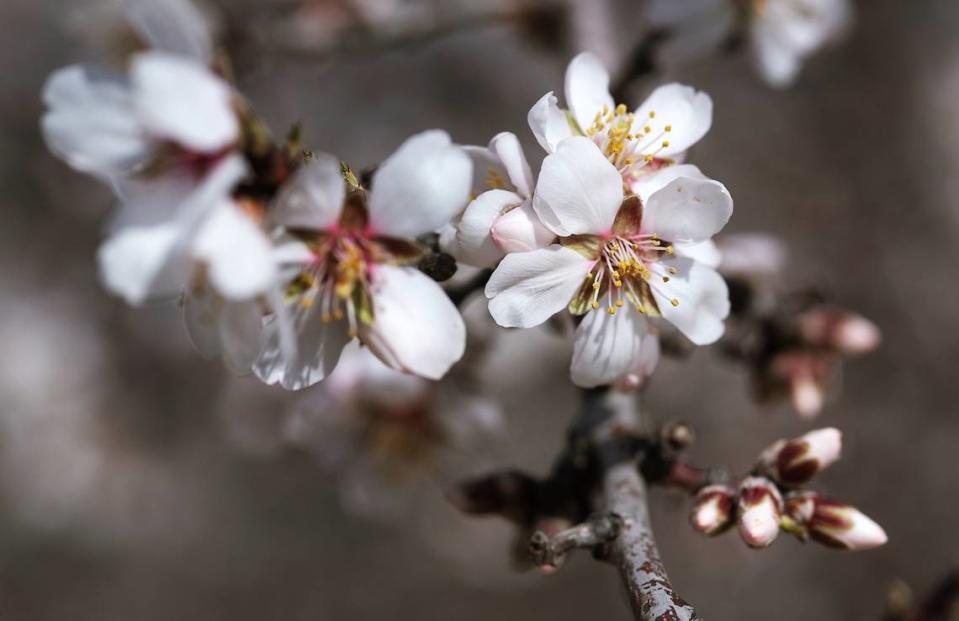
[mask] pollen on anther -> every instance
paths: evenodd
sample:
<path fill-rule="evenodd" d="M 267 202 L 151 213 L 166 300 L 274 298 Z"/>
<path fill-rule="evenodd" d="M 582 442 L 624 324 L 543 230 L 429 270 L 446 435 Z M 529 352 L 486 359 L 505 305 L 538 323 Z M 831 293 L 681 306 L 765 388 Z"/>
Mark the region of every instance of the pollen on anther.
<path fill-rule="evenodd" d="M 610 315 L 615 315 L 617 310 L 616 307 L 612 306 L 609 306 L 607 310 Z"/>
<path fill-rule="evenodd" d="M 664 131 L 667 132 L 671 132 L 672 130 L 672 125 L 667 125 L 664 127 Z"/>
<path fill-rule="evenodd" d="M 664 283 L 668 283 L 670 280 L 670 278 L 668 276 L 664 276 L 663 275 L 662 280 Z"/>
<path fill-rule="evenodd" d="M 616 301 L 616 307 L 618 308 L 622 308 L 624 305 L 624 301 L 621 299 L 620 299 Z"/>
<path fill-rule="evenodd" d="M 679 305 L 679 300 L 675 298 L 673 298 L 670 302 L 673 307 L 678 307 Z"/>
<path fill-rule="evenodd" d="M 591 305 L 594 310 L 599 308 L 600 305 L 598 301 L 593 301 L 591 304 Z"/>
<path fill-rule="evenodd" d="M 655 118 L 656 114 L 656 112 L 654 111 L 650 111 L 649 114 L 649 118 Z"/>
<path fill-rule="evenodd" d="M 329 314 L 323 314 L 321 317 L 321 321 L 323 324 L 327 324 L 331 323 L 333 319 L 332 318 Z"/>
<path fill-rule="evenodd" d="M 593 289 L 596 290 L 600 289 L 600 285 L 601 286 L 599 282 L 594 282 L 592 286 Z"/>
<path fill-rule="evenodd" d="M 663 148 L 667 148 L 670 146 L 670 142 L 667 140 L 666 140 L 662 142 L 662 146 Z"/>

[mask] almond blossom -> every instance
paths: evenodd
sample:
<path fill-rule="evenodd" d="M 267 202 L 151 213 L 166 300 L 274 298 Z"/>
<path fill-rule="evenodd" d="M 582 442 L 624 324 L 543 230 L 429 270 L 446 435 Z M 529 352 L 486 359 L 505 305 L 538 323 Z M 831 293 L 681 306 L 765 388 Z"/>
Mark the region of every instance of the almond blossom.
<path fill-rule="evenodd" d="M 576 332 L 571 373 L 575 384 L 589 387 L 611 382 L 632 371 L 650 345 L 649 316 L 661 316 L 697 344 L 713 343 L 722 335 L 729 306 L 726 284 L 715 270 L 690 257 L 676 254 L 679 245 L 696 245 L 707 241 L 725 225 L 732 213 L 732 199 L 721 183 L 706 178 L 692 165 L 675 166 L 635 183 L 636 194 L 625 194 L 620 173 L 588 137 L 570 137 L 558 145 L 556 151 L 544 160 L 533 205 L 543 224 L 560 238 L 558 243 L 542 249 L 508 254 L 494 272 L 486 288 L 491 315 L 502 327 L 535 327 L 566 307 L 572 314 L 584 316 Z"/>
<path fill-rule="evenodd" d="M 629 111 L 625 104 L 615 104 L 609 90 L 610 76 L 598 58 L 589 53 L 582 53 L 571 61 L 566 71 L 565 96 L 568 110 L 559 109 L 557 98 L 550 92 L 540 99 L 529 112 L 528 122 L 540 145 L 551 154 L 565 138 L 576 135 L 589 137 L 621 174 L 626 184 L 630 185 L 649 173 L 684 160 L 686 152 L 708 132 L 712 123 L 712 101 L 709 96 L 690 87 L 674 83 L 659 87 L 634 111 Z"/>
<path fill-rule="evenodd" d="M 473 160 L 474 170 L 473 192 L 476 197 L 472 200 L 451 232 L 455 239 L 445 244 L 446 249 L 462 262 L 477 267 L 492 267 L 508 252 L 527 251 L 547 246 L 556 236 L 540 222 L 532 207 L 535 179 L 518 139 L 513 133 L 504 132 L 495 136 L 486 147 L 464 147 Z"/>
<path fill-rule="evenodd" d="M 411 265 L 424 252 L 414 238 L 444 227 L 468 201 L 472 171 L 470 159 L 444 132 L 433 129 L 410 138 L 379 167 L 372 180 L 372 191 L 357 187 L 347 192 L 338 160 L 325 154 L 301 169 L 278 198 L 270 217 L 273 224 L 284 227 L 299 243 L 292 244 L 281 271 L 291 277 L 284 291 L 285 305 L 267 324 L 264 350 L 253 368 L 262 381 L 294 390 L 304 388 L 324 379 L 335 367 L 345 346 L 356 337 L 389 367 L 436 380 L 464 355 L 465 327 L 458 311 L 438 284 Z"/>

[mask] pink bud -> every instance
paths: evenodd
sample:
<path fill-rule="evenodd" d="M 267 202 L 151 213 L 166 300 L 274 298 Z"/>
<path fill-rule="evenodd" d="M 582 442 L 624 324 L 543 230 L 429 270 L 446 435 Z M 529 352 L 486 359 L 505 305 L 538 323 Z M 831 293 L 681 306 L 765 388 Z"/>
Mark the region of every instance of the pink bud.
<path fill-rule="evenodd" d="M 522 252 L 534 250 L 545 247 L 557 236 L 542 224 L 532 208 L 531 203 L 527 201 L 519 206 L 499 216 L 494 220 L 491 230 L 491 235 L 495 244 L 505 252 Z"/>
<path fill-rule="evenodd" d="M 760 548 L 769 546 L 776 538 L 780 529 L 780 520 L 783 507 L 783 500 L 775 484 L 763 477 L 750 477 L 742 481 L 739 491 L 738 512 L 739 531 L 743 539 L 749 547 Z"/>
<path fill-rule="evenodd" d="M 799 329 L 804 340 L 811 345 L 829 348 L 851 354 L 867 353 L 875 349 L 881 341 L 881 334 L 877 326 L 866 318 L 855 314 L 828 308 L 817 308 L 803 314 L 799 320 Z"/>
<path fill-rule="evenodd" d="M 733 524 L 733 513 L 736 491 L 727 485 L 709 485 L 699 491 L 694 502 L 691 514 L 691 521 L 694 528 L 699 532 L 708 536 L 718 535 L 728 529 Z"/>
<path fill-rule="evenodd" d="M 799 494 L 791 495 L 787 502 L 787 509 L 791 517 L 806 528 L 811 538 L 829 547 L 852 550 L 865 550 L 877 547 L 886 543 L 888 539 L 886 533 L 877 523 L 854 507 L 833 500 L 812 491 Z"/>
<path fill-rule="evenodd" d="M 789 388 L 793 409 L 803 418 L 813 418 L 821 412 L 825 399 L 825 384 L 829 377 L 832 366 L 833 354 L 826 352 L 806 352 L 789 351 L 776 355 L 770 364 L 770 373 Z"/>
<path fill-rule="evenodd" d="M 760 457 L 759 466 L 762 472 L 782 485 L 789 487 L 797 487 L 808 482 L 819 472 L 836 462 L 841 455 L 841 432 L 834 428 L 826 428 L 812 431 L 798 438 L 778 441 L 765 450 Z"/>
<path fill-rule="evenodd" d="M 834 338 L 836 346 L 842 351 L 854 354 L 867 353 L 876 349 L 881 341 L 881 334 L 878 327 L 870 321 L 862 317 L 854 315 L 849 315 L 838 326 Z"/>
<path fill-rule="evenodd" d="M 790 391 L 793 408 L 802 418 L 814 418 L 820 413 L 823 407 L 825 397 L 823 387 L 812 374 L 798 373 L 790 377 Z"/>

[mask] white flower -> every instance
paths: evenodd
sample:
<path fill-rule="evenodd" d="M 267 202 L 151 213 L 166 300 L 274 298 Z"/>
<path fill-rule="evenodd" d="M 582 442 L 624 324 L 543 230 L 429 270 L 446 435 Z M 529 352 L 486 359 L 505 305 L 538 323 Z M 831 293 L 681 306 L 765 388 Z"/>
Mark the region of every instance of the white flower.
<path fill-rule="evenodd" d="M 486 288 L 490 311 L 496 322 L 505 327 L 533 327 L 566 307 L 575 315 L 586 315 L 577 330 L 572 365 L 573 382 L 583 387 L 608 383 L 626 375 L 642 360 L 648 315 L 661 315 L 697 344 L 710 344 L 722 335 L 729 305 L 726 283 L 713 269 L 687 256 L 677 256 L 677 247 L 704 243 L 724 226 L 732 213 L 732 199 L 721 183 L 707 179 L 692 165 L 673 166 L 636 183 L 637 195 L 625 195 L 620 174 L 588 137 L 572 137 L 564 141 L 544 161 L 533 205 L 542 222 L 562 239 L 545 249 L 508 254 L 494 272 Z"/>
<path fill-rule="evenodd" d="M 473 191 L 477 196 L 467 207 L 456 227 L 455 243 L 446 245 L 447 249 L 461 262 L 478 267 L 492 267 L 508 252 L 528 251 L 547 246 L 556 236 L 541 223 L 532 208 L 535 179 L 517 137 L 507 131 L 493 137 L 488 147 L 464 147 L 473 160 L 474 172 Z"/>
<path fill-rule="evenodd" d="M 712 99 L 706 94 L 679 84 L 670 84 L 659 87 L 634 112 L 629 112 L 624 104 L 615 104 L 609 90 L 610 76 L 597 57 L 584 52 L 573 59 L 567 69 L 565 87 L 568 112 L 559 108 L 555 95 L 549 93 L 539 100 L 529 112 L 528 120 L 532 131 L 543 148 L 552 153 L 564 139 L 574 135 L 585 135 L 598 145 L 609 160 L 622 175 L 628 185 L 651 172 L 683 160 L 685 153 L 709 131 L 712 121 Z"/>
<path fill-rule="evenodd" d="M 786 87 L 795 82 L 804 61 L 815 52 L 842 34 L 850 22 L 851 8 L 848 0 L 753 0 L 753 14 L 750 24 L 751 41 L 756 62 L 761 75 L 771 86 Z"/>
<path fill-rule="evenodd" d="M 298 272 L 284 293 L 290 306 L 288 323 L 279 315 L 267 325 L 266 347 L 254 370 L 266 383 L 279 383 L 288 389 L 301 389 L 324 379 L 335 366 L 345 345 L 356 337 L 391 368 L 434 379 L 441 377 L 464 354 L 465 328 L 459 313 L 438 284 L 408 264 L 420 255 L 421 249 L 412 239 L 446 225 L 468 200 L 472 170 L 470 159 L 443 131 L 428 131 L 410 138 L 375 172 L 370 193 L 360 190 L 347 194 L 337 159 L 325 155 L 301 169 L 278 199 L 271 217 L 301 240 L 300 260 L 290 262 Z M 295 333 L 296 348 L 283 346 L 284 339 L 291 341 L 290 332 Z"/>

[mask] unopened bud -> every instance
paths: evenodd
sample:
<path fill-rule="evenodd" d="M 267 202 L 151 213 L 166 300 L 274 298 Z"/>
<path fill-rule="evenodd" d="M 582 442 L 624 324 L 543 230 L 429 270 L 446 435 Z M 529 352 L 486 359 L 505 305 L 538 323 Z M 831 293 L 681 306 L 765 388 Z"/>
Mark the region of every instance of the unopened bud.
<path fill-rule="evenodd" d="M 881 340 L 881 333 L 875 324 L 862 316 L 833 309 L 818 308 L 802 315 L 799 320 L 799 328 L 804 341 L 812 345 L 829 348 L 849 354 L 858 354 L 867 353 L 877 348 Z"/>
<path fill-rule="evenodd" d="M 734 508 L 736 493 L 734 489 L 726 485 L 711 485 L 705 487 L 698 492 L 691 513 L 691 523 L 698 532 L 708 536 L 715 536 L 725 531 L 733 524 Z"/>
<path fill-rule="evenodd" d="M 792 351 L 777 355 L 772 361 L 770 370 L 773 376 L 785 384 L 789 391 L 793 408 L 802 418 L 813 418 L 821 412 L 825 399 L 825 384 L 829 377 L 833 355 L 826 352 L 796 352 Z"/>
<path fill-rule="evenodd" d="M 780 519 L 783 508 L 783 500 L 778 490 L 773 482 L 763 477 L 749 477 L 742 482 L 739 489 L 738 510 L 739 531 L 743 539 L 749 547 L 760 548 L 769 546 L 776 538 L 780 529 Z"/>
<path fill-rule="evenodd" d="M 546 247 L 555 238 L 555 234 L 543 225 L 533 210 L 528 201 L 498 217 L 493 222 L 490 233 L 495 244 L 505 252 L 526 252 Z"/>
<path fill-rule="evenodd" d="M 808 482 L 819 472 L 836 462 L 841 455 L 841 432 L 834 428 L 825 428 L 812 431 L 798 438 L 778 441 L 766 449 L 760 457 L 759 467 L 763 474 L 788 487 L 797 487 Z"/>
<path fill-rule="evenodd" d="M 887 535 L 877 523 L 854 507 L 833 500 L 813 492 L 791 494 L 786 501 L 787 513 L 798 524 L 802 526 L 809 537 L 829 547 L 852 550 L 865 550 L 880 546 L 887 542 Z"/>

